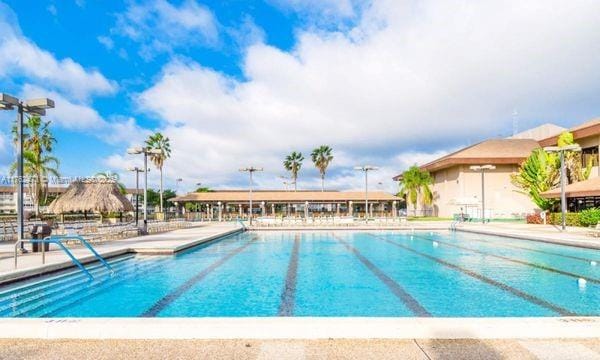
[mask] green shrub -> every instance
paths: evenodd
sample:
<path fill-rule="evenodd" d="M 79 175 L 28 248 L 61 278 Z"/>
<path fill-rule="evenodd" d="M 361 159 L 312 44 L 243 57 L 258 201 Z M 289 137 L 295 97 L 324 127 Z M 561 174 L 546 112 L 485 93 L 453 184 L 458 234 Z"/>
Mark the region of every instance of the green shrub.
<path fill-rule="evenodd" d="M 580 219 L 580 213 L 567 213 L 566 216 L 566 225 L 569 226 L 582 226 Z M 557 225 L 561 225 L 562 221 L 562 217 L 561 213 L 549 213 L 547 219 L 547 223 L 550 224 Z"/>
<path fill-rule="evenodd" d="M 591 209 L 587 209 L 580 212 L 579 215 L 580 222 L 582 226 L 593 226 L 597 225 L 600 221 L 600 208 L 589 208 Z"/>

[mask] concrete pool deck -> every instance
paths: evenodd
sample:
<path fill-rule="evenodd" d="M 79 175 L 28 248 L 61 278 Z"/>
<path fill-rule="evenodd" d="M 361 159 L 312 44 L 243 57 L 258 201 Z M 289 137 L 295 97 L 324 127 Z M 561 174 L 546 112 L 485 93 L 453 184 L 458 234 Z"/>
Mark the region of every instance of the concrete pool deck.
<path fill-rule="evenodd" d="M 204 223 L 199 226 L 171 231 L 171 232 L 111 241 L 93 245 L 99 254 L 107 258 L 132 253 L 144 255 L 172 255 L 178 252 L 223 236 L 237 232 L 241 230 L 240 224 L 231 223 Z M 9 282 L 75 266 L 63 251 L 53 248 L 45 254 L 47 259 L 43 265 L 41 253 L 18 254 L 18 266 L 15 270 L 13 254 L 15 244 L 1 244 L 0 253 L 11 255 L 0 258 L 0 285 Z M 84 247 L 78 246 L 70 249 L 74 256 L 83 263 L 96 261 L 95 257 Z"/>
<path fill-rule="evenodd" d="M 125 359 L 246 359 L 404 359 L 426 360 L 459 359 L 465 360 L 512 359 L 527 360 L 532 359 L 559 360 L 578 359 L 598 359 L 600 355 L 600 341 L 593 339 L 578 339 L 528 340 L 524 339 L 504 340 L 467 340 L 425 339 L 401 340 L 379 339 L 360 340 L 352 339 L 302 340 L 261 340 L 247 339 L 225 340 L 14 340 L 0 340 L 0 359 L 83 359 L 90 358 L 102 360 Z"/>

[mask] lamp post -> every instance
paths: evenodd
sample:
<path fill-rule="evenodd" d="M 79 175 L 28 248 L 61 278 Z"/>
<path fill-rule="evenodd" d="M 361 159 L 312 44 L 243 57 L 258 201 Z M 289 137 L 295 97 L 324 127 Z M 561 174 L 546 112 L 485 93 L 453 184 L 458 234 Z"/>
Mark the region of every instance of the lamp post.
<path fill-rule="evenodd" d="M 560 171 L 561 201 L 561 213 L 562 217 L 561 222 L 561 227 L 563 231 L 566 230 L 566 215 L 567 209 L 565 188 L 566 184 L 565 154 L 566 151 L 574 151 L 579 152 L 582 150 L 580 146 L 576 144 L 561 147 L 557 146 L 547 147 L 544 148 L 545 151 L 551 153 L 560 153 Z"/>
<path fill-rule="evenodd" d="M 131 167 L 126 170 L 135 172 L 136 179 L 136 183 L 135 204 L 135 222 L 137 227 L 139 227 L 139 174 L 140 172 L 144 172 L 144 169 L 141 169 L 137 167 Z M 150 169 L 146 169 L 147 172 Z"/>
<path fill-rule="evenodd" d="M 354 167 L 354 169 L 359 171 L 363 171 L 365 175 L 365 222 L 368 223 L 369 214 L 368 201 L 368 173 L 369 171 L 378 170 L 378 167 L 373 166 L 369 165 L 365 165 L 363 166 L 358 166 Z"/>
<path fill-rule="evenodd" d="M 27 100 L 23 101 L 8 94 L 0 93 L 0 110 L 17 110 L 17 163 L 17 240 L 22 241 L 24 237 L 24 217 L 23 194 L 24 189 L 23 182 L 24 182 L 23 175 L 23 114 L 27 113 L 38 116 L 44 116 L 46 109 L 54 108 L 54 101 L 47 98 L 42 98 Z M 24 244 L 21 241 L 21 251 L 25 252 Z"/>
<path fill-rule="evenodd" d="M 163 151 L 156 149 L 150 149 L 146 147 L 135 147 L 127 150 L 127 153 L 135 155 L 138 154 L 144 154 L 144 169 L 148 169 L 148 165 L 147 162 L 148 158 L 148 154 L 161 154 Z M 142 230 L 143 234 L 147 234 L 147 175 L 148 171 L 144 171 L 144 195 L 143 214 L 143 218 L 144 224 Z"/>
<path fill-rule="evenodd" d="M 252 220 L 253 214 L 252 210 L 253 205 L 252 200 L 253 175 L 254 172 L 259 171 L 263 171 L 263 168 L 259 168 L 251 166 L 251 167 L 244 168 L 240 168 L 239 171 L 242 172 L 248 172 L 249 174 L 249 221 L 250 227 L 252 224 Z"/>
<path fill-rule="evenodd" d="M 482 208 L 482 223 L 485 224 L 485 194 L 484 175 L 486 170 L 493 170 L 497 168 L 493 165 L 476 165 L 474 166 L 470 166 L 470 169 L 477 172 L 481 172 L 481 198 Z"/>

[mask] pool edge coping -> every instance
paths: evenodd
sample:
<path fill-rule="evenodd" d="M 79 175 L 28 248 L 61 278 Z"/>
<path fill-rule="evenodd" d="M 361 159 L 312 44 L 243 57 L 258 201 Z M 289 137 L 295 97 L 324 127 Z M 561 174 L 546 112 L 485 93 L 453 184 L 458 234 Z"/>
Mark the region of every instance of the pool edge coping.
<path fill-rule="evenodd" d="M 247 318 L 55 318 L 51 319 L 29 318 L 18 319 L 10 318 L 0 319 L 0 339 L 264 339 L 543 339 L 566 338 L 600 338 L 600 317 L 496 318 L 396 318 L 384 317 L 376 318 L 358 317 L 332 318 L 316 317 L 249 317 Z"/>

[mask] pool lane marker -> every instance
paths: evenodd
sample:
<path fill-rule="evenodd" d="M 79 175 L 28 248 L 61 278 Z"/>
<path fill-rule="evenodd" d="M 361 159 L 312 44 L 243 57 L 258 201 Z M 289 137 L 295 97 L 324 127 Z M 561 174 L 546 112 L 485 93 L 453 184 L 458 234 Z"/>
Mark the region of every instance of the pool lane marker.
<path fill-rule="evenodd" d="M 293 312 L 295 303 L 295 297 L 297 278 L 298 261 L 300 244 L 300 236 L 296 233 L 294 240 L 294 242 L 288 266 L 284 288 L 281 297 L 281 301 L 278 313 L 278 316 L 293 316 Z"/>
<path fill-rule="evenodd" d="M 539 298 L 500 282 L 475 272 L 446 261 L 395 242 L 390 240 L 373 234 L 368 234 L 371 236 L 384 241 L 390 244 L 408 251 L 426 258 L 471 277 L 498 288 L 508 292 L 518 297 L 557 313 L 562 316 L 577 316 L 578 314 Z"/>
<path fill-rule="evenodd" d="M 188 280 L 173 291 L 162 298 L 158 301 L 150 308 L 140 315 L 143 317 L 154 317 L 163 310 L 197 283 L 199 282 L 212 272 L 232 258 L 243 251 L 255 241 L 258 237 L 254 237 L 243 245 L 236 248 L 220 259 L 214 262 L 209 266 Z"/>
<path fill-rule="evenodd" d="M 370 261 L 355 248 L 349 244 L 344 240 L 333 234 L 332 236 L 338 240 L 343 245 L 358 258 L 360 262 L 368 268 L 378 279 L 382 281 L 397 298 L 414 314 L 419 317 L 431 317 L 430 313 L 413 297 L 401 286 Z"/>
<path fill-rule="evenodd" d="M 497 255 L 482 251 L 459 245 L 454 244 L 439 240 L 433 240 L 425 237 L 415 236 L 417 238 L 421 240 L 425 240 L 431 242 L 436 246 L 436 243 L 443 244 L 447 246 L 471 252 L 478 254 L 495 258 L 531 267 L 555 273 L 571 277 L 577 279 L 583 278 L 592 283 L 596 284 L 600 284 L 600 280 L 577 274 L 557 269 L 543 265 L 529 262 L 522 260 L 512 258 L 501 255 Z"/>
<path fill-rule="evenodd" d="M 490 241 L 485 240 L 481 239 L 476 239 L 468 238 L 468 241 L 478 242 L 493 245 L 507 248 L 511 248 L 525 250 L 533 252 L 551 255 L 585 262 L 591 264 L 593 267 L 593 263 L 596 263 L 596 260 L 576 256 L 561 254 L 549 251 L 534 249 L 528 247 L 509 244 Z M 558 246 L 564 246 L 563 244 Z"/>

